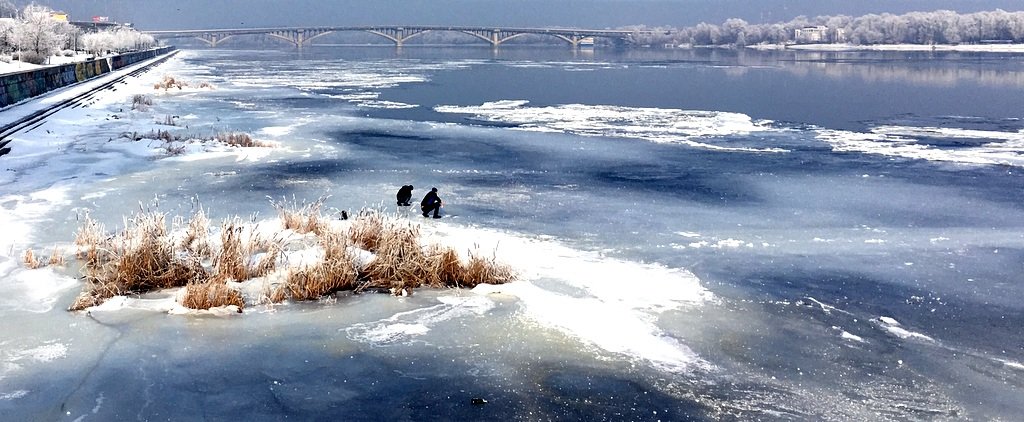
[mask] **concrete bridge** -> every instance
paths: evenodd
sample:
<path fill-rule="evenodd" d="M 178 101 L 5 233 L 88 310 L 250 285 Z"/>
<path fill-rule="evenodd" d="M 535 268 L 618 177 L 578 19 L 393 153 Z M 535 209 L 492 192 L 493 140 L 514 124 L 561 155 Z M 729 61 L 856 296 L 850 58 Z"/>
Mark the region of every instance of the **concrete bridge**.
<path fill-rule="evenodd" d="M 300 48 L 317 38 L 336 32 L 349 31 L 359 31 L 378 35 L 389 40 L 399 48 L 408 40 L 429 32 L 436 31 L 458 32 L 470 35 L 488 43 L 495 48 L 507 41 L 520 36 L 530 34 L 551 36 L 562 40 L 575 48 L 591 41 L 596 37 L 610 38 L 617 43 L 628 43 L 632 36 L 650 33 L 652 31 L 634 31 L 555 28 L 508 28 L 457 26 L 319 26 L 313 27 L 247 28 L 225 29 L 141 31 L 159 39 L 182 38 L 196 38 L 213 47 L 234 36 L 262 34 L 288 42 Z"/>

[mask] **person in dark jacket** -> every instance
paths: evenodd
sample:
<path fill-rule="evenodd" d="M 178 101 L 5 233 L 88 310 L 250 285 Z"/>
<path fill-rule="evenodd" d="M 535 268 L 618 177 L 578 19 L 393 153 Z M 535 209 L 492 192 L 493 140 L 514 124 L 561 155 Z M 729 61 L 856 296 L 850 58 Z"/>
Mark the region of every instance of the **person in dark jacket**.
<path fill-rule="evenodd" d="M 439 210 L 443 204 L 437 193 L 437 188 L 435 187 L 425 195 L 421 202 L 421 209 L 424 217 L 428 217 L 428 215 L 432 210 L 433 214 L 433 218 L 441 218 L 439 215 Z"/>
<path fill-rule="evenodd" d="M 397 206 L 411 206 L 410 201 L 412 197 L 412 192 L 414 188 L 412 185 L 403 185 L 399 190 L 397 194 Z"/>

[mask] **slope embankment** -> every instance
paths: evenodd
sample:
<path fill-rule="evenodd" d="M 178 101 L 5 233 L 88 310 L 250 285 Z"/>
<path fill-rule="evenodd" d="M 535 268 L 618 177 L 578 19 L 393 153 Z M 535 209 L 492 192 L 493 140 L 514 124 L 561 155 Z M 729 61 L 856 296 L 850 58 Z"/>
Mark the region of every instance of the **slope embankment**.
<path fill-rule="evenodd" d="M 90 81 L 98 77 L 122 70 L 142 62 L 148 62 L 127 72 L 54 104 L 28 111 L 22 115 L 0 121 L 0 157 L 10 152 L 9 142 L 6 138 L 15 133 L 38 124 L 48 116 L 66 107 L 72 107 L 99 91 L 109 88 L 126 77 L 140 73 L 170 57 L 176 50 L 173 46 L 124 54 L 105 58 L 0 76 L 0 110 L 4 110 L 17 103 L 63 88 Z"/>

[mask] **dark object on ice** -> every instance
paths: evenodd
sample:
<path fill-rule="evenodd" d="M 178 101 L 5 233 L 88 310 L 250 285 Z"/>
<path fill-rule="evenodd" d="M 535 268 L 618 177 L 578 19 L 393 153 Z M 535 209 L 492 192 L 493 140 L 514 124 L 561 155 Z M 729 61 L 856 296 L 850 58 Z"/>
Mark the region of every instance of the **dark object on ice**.
<path fill-rule="evenodd" d="M 411 206 L 410 200 L 411 200 L 414 187 L 413 185 L 403 185 L 399 190 L 397 194 L 397 206 Z"/>
<path fill-rule="evenodd" d="M 340 214 L 341 214 L 340 219 L 343 220 L 347 220 L 348 218 L 348 216 L 347 211 L 343 210 L 342 210 Z"/>
<path fill-rule="evenodd" d="M 0 156 L 2 156 L 11 152 L 11 149 L 8 147 L 2 147 L 4 148 L 0 148 Z"/>
<path fill-rule="evenodd" d="M 437 188 L 435 187 L 425 195 L 421 202 L 421 209 L 424 217 L 428 217 L 428 215 L 432 210 L 434 218 L 441 218 L 439 215 L 439 210 L 443 204 L 437 193 Z"/>
<path fill-rule="evenodd" d="M 471 404 L 476 405 L 483 405 L 488 403 L 487 399 L 481 398 L 472 398 L 471 400 Z"/>

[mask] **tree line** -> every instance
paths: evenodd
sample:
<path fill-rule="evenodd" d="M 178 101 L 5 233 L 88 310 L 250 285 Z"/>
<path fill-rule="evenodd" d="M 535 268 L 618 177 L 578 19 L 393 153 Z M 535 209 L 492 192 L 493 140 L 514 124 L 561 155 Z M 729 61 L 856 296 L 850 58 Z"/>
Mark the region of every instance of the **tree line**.
<path fill-rule="evenodd" d="M 654 31 L 650 34 L 637 32 L 632 39 L 633 43 L 649 45 L 742 46 L 761 44 L 783 44 L 805 42 L 843 42 L 855 44 L 955 44 L 998 43 L 1024 43 L 1024 12 L 1011 12 L 1000 10 L 961 14 L 946 9 L 929 12 L 913 12 L 899 15 L 887 14 L 871 14 L 855 17 L 840 15 L 809 18 L 800 16 L 788 22 L 765 24 L 752 24 L 740 19 L 729 19 L 720 25 L 704 23 L 684 28 L 632 26 L 621 29 L 639 31 Z M 797 35 L 809 27 L 815 32 L 815 37 Z"/>
<path fill-rule="evenodd" d="M 71 56 L 77 51 L 84 51 L 95 54 L 101 54 L 126 51 L 150 47 L 156 44 L 153 37 L 128 28 L 121 27 L 95 32 L 85 32 L 65 21 L 57 19 L 54 11 L 44 6 L 31 4 L 19 10 L 6 0 L 0 0 L 0 55 L 35 64 L 42 64 L 52 55 L 61 53 Z"/>

